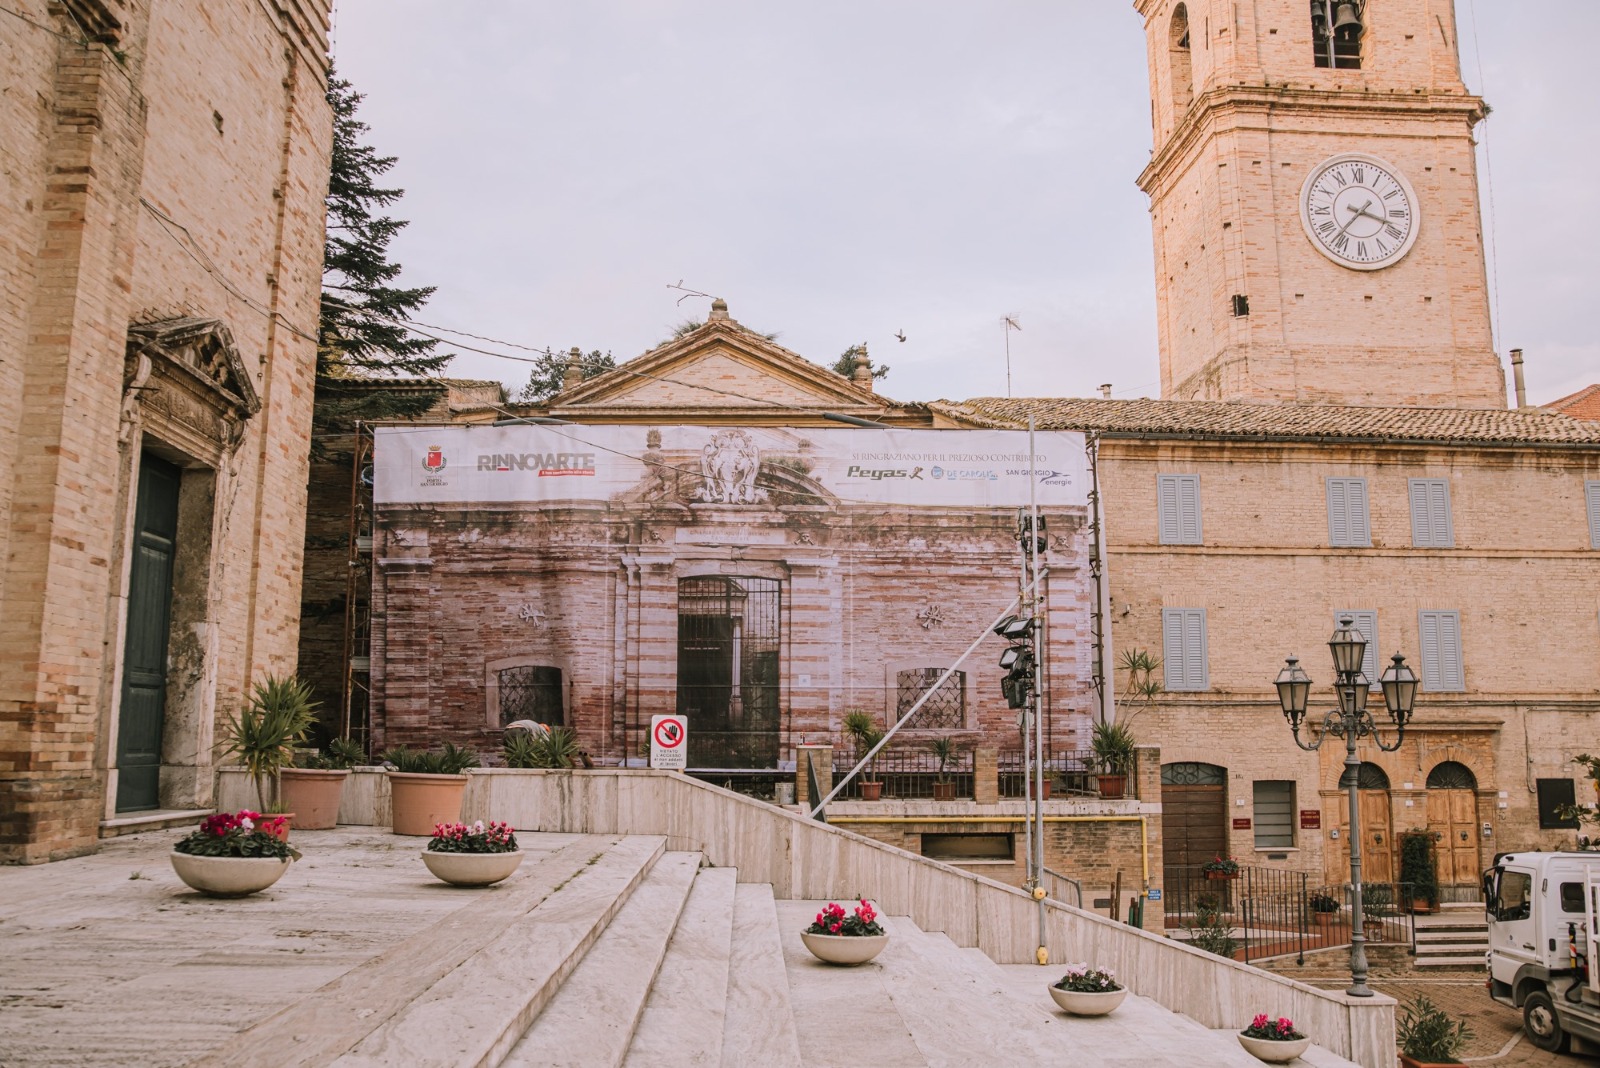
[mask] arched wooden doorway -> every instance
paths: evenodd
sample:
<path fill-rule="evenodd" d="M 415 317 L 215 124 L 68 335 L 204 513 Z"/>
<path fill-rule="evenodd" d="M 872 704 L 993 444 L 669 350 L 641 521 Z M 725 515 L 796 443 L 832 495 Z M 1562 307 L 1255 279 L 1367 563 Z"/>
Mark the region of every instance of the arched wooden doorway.
<path fill-rule="evenodd" d="M 1442 885 L 1476 886 L 1482 869 L 1476 811 L 1476 779 L 1471 770 L 1459 762 L 1447 761 L 1435 766 L 1428 775 L 1426 805 L 1428 828 L 1440 835 L 1437 846 L 1438 881 Z"/>
<path fill-rule="evenodd" d="M 1164 856 L 1163 869 L 1164 884 L 1169 887 L 1188 885 L 1201 879 L 1201 865 L 1216 856 L 1227 854 L 1226 769 L 1215 765 L 1196 762 L 1179 762 L 1162 765 L 1161 788 Z"/>
<path fill-rule="evenodd" d="M 1390 781 L 1382 768 L 1370 762 L 1361 762 L 1358 771 L 1358 786 L 1361 826 L 1362 879 L 1366 883 L 1388 883 L 1394 880 L 1394 862 Z M 1337 821 L 1341 829 L 1341 841 L 1332 858 L 1333 866 L 1328 872 L 1329 880 L 1338 882 L 1347 881 L 1349 868 L 1348 802 L 1341 796 L 1337 802 L 1339 815 Z"/>

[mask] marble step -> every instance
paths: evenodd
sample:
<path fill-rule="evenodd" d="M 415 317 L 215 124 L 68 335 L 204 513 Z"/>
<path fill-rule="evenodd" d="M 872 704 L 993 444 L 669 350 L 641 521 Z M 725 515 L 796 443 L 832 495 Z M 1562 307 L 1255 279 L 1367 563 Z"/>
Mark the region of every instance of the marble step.
<path fill-rule="evenodd" d="M 527 855 L 520 869 L 505 882 L 484 890 L 454 889 L 433 880 L 411 853 L 405 863 L 418 885 L 462 904 L 374 957 L 360 963 L 223 1042 L 191 1064 L 211 1068 L 305 1068 L 329 1064 L 407 1011 L 409 1006 L 527 919 L 620 841 L 619 837 L 604 835 L 543 835 L 523 843 Z M 384 906 L 380 895 L 374 907 Z"/>
<path fill-rule="evenodd" d="M 1475 956 L 1423 956 L 1419 948 L 1419 954 L 1413 961 L 1413 967 L 1419 969 L 1442 969 L 1484 971 L 1486 966 L 1482 952 Z"/>
<path fill-rule="evenodd" d="M 665 838 L 657 836 L 628 837 L 595 854 L 532 909 L 371 1033 L 351 1051 L 333 1062 L 341 1068 L 374 1068 L 402 1063 L 413 1068 L 453 1068 L 460 1065 L 497 1065 L 561 986 L 665 851 Z"/>
<path fill-rule="evenodd" d="M 624 1063 L 655 1068 L 680 1068 L 721 1065 L 727 999 L 708 996 L 706 992 L 728 990 L 735 907 L 737 871 L 730 868 L 702 868 L 697 873 L 636 1029 Z"/>
<path fill-rule="evenodd" d="M 803 1064 L 817 1065 L 839 1063 L 809 1058 L 802 1062 L 800 1042 L 774 896 L 770 884 L 744 884 L 736 886 L 727 986 L 721 1062 L 723 1068 L 744 1068 L 759 1065 L 763 1068 L 799 1068 Z M 879 1068 L 887 1068 L 886 1063 L 874 1057 L 871 1062 Z"/>
<path fill-rule="evenodd" d="M 659 859 L 501 1064 L 515 1068 L 578 1066 L 584 1068 L 621 1065 L 688 898 L 702 857 L 698 852 L 668 852 Z"/>

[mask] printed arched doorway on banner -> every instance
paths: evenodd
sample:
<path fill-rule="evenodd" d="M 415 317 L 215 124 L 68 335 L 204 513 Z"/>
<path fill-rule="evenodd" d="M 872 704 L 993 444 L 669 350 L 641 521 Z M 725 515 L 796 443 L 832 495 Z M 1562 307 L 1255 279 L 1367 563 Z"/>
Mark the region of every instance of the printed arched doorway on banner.
<path fill-rule="evenodd" d="M 1477 815 L 1477 778 L 1468 767 L 1456 761 L 1444 761 L 1428 772 L 1426 806 L 1428 828 L 1440 835 L 1437 844 L 1438 881 L 1442 885 L 1477 885 L 1482 868 Z"/>

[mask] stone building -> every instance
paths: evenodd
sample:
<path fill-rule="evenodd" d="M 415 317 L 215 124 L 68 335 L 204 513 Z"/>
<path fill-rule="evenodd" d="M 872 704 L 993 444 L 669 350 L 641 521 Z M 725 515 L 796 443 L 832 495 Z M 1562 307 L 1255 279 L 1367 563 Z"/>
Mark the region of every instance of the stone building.
<path fill-rule="evenodd" d="M 0 158 L 7 188 L 0 224 L 0 448 L 10 460 L 0 494 L 0 860 L 34 862 L 91 851 L 104 834 L 210 805 L 217 721 L 264 672 L 294 670 L 303 508 L 331 119 L 326 98 L 328 4 L 323 0 L 24 0 L 8 15 L 0 57 Z"/>

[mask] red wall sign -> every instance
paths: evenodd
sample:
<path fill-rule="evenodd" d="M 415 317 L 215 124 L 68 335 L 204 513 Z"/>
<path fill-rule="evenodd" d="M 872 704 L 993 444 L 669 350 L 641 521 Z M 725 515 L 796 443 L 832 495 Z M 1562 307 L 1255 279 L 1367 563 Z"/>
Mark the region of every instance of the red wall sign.
<path fill-rule="evenodd" d="M 1299 816 L 1301 829 L 1320 829 L 1320 810 L 1300 810 Z"/>
<path fill-rule="evenodd" d="M 1232 820 L 1232 826 L 1234 830 L 1249 830 L 1252 826 L 1252 822 L 1251 818 L 1236 818 Z"/>

